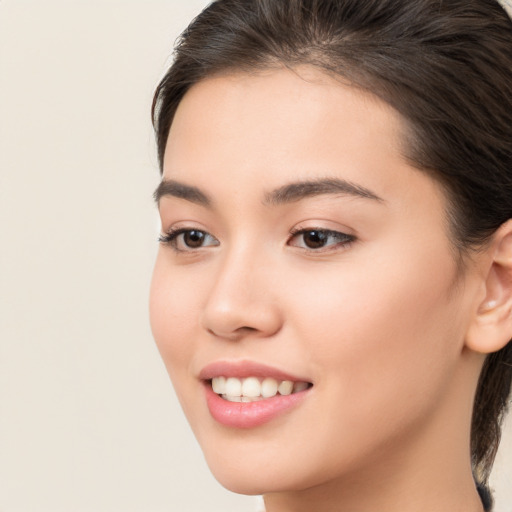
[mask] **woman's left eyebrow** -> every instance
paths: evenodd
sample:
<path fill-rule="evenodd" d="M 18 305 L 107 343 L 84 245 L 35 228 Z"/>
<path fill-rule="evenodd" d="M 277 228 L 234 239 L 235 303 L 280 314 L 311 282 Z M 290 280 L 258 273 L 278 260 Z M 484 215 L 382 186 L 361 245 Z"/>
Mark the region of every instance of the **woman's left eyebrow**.
<path fill-rule="evenodd" d="M 343 179 L 330 177 L 312 180 L 300 181 L 287 184 L 265 194 L 265 204 L 278 205 L 298 201 L 308 197 L 323 195 L 337 194 L 346 195 L 373 200 L 379 202 L 385 202 L 382 198 L 367 188 L 360 185 Z"/>

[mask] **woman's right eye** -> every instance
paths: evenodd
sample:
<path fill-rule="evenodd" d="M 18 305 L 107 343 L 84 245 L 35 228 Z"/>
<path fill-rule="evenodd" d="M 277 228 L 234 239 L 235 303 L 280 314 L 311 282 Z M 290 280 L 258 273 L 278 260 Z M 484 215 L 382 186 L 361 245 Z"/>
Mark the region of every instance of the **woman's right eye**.
<path fill-rule="evenodd" d="M 191 251 L 212 246 L 218 246 L 219 242 L 215 237 L 204 231 L 196 229 L 192 229 L 180 228 L 181 229 L 172 230 L 159 237 L 159 242 L 165 245 L 170 245 L 175 251 L 182 252 Z"/>

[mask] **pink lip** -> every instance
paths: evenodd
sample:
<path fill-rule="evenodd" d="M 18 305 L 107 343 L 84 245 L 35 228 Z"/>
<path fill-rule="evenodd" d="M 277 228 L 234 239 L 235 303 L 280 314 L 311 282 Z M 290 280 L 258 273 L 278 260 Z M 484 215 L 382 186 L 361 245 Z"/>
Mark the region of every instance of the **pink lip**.
<path fill-rule="evenodd" d="M 308 382 L 308 379 L 300 378 L 271 367 L 257 363 L 248 361 L 234 362 L 220 361 L 206 366 L 198 375 L 205 383 L 206 402 L 211 415 L 218 422 L 229 427 L 244 429 L 254 428 L 262 425 L 285 413 L 300 404 L 309 393 L 309 389 L 286 396 L 278 395 L 268 399 L 245 403 L 241 402 L 229 402 L 213 392 L 209 380 L 214 377 L 221 376 L 243 378 L 251 376 L 260 377 L 271 377 L 277 380 L 290 380 L 296 382 Z"/>

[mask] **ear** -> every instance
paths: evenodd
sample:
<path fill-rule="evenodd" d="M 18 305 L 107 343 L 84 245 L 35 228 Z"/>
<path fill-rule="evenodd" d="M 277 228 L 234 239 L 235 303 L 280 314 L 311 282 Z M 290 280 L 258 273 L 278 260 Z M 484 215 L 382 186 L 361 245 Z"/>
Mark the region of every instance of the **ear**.
<path fill-rule="evenodd" d="M 486 354 L 498 351 L 506 345 L 512 338 L 512 219 L 506 222 L 496 231 L 488 248 L 484 251 L 489 257 L 485 258 L 484 279 L 485 297 L 479 304 L 466 336 L 466 346 L 473 351 Z"/>

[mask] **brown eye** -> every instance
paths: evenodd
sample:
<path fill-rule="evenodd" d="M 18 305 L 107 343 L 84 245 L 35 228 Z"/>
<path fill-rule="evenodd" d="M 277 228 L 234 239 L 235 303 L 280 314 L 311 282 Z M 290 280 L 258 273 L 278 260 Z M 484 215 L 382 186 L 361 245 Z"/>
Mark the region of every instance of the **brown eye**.
<path fill-rule="evenodd" d="M 302 234 L 305 246 L 311 249 L 318 249 L 324 247 L 328 240 L 329 236 L 326 232 L 322 231 L 314 230 L 310 230 L 312 231 L 307 231 Z"/>
<path fill-rule="evenodd" d="M 292 246 L 313 251 L 321 252 L 322 249 L 328 250 L 330 249 L 343 248 L 351 242 L 355 240 L 355 236 L 331 230 L 321 229 L 304 229 L 292 232 L 292 237 L 288 244 Z"/>
<path fill-rule="evenodd" d="M 178 229 L 165 235 L 160 236 L 159 240 L 163 245 L 168 245 L 178 252 L 185 252 L 212 246 L 219 246 L 219 241 L 214 237 L 205 231 L 194 229 Z"/>
<path fill-rule="evenodd" d="M 195 230 L 191 230 L 183 233 L 183 241 L 186 246 L 190 248 L 198 248 L 202 246 L 204 242 L 205 238 L 205 233 L 201 231 Z"/>

